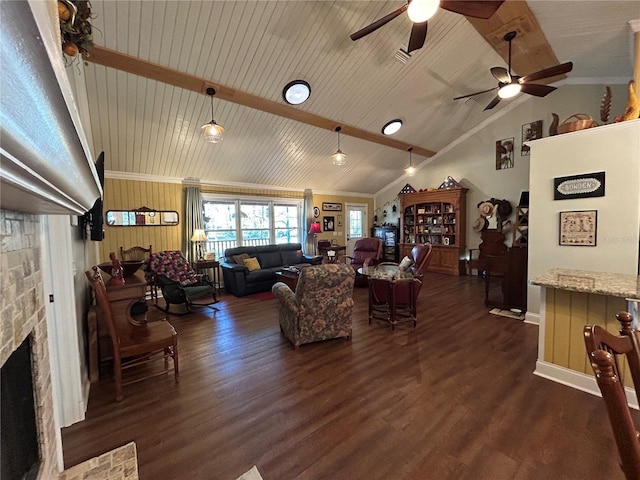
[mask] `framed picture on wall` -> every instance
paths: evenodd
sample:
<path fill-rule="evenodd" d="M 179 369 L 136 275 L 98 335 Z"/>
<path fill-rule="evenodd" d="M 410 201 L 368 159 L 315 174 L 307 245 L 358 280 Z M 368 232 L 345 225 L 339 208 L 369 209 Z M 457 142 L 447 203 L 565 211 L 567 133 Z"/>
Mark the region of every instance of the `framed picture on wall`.
<path fill-rule="evenodd" d="M 342 216 L 343 215 L 339 214 L 337 216 L 337 225 L 338 227 L 342 227 Z"/>
<path fill-rule="evenodd" d="M 496 141 L 496 170 L 512 168 L 514 167 L 514 137 Z"/>
<path fill-rule="evenodd" d="M 597 210 L 587 210 L 585 211 L 569 211 L 559 212 L 559 245 L 564 246 L 597 246 Z"/>
<path fill-rule="evenodd" d="M 521 152 L 521 156 L 526 156 L 530 154 L 530 147 L 526 146 L 525 143 L 531 140 L 542 138 L 542 120 L 538 120 L 533 122 L 522 125 Z"/>
<path fill-rule="evenodd" d="M 342 204 L 340 203 L 322 202 L 322 210 L 325 211 L 342 211 Z"/>
<path fill-rule="evenodd" d="M 335 230 L 335 221 L 333 216 L 324 216 L 323 219 L 323 231 L 327 232 L 331 232 Z"/>

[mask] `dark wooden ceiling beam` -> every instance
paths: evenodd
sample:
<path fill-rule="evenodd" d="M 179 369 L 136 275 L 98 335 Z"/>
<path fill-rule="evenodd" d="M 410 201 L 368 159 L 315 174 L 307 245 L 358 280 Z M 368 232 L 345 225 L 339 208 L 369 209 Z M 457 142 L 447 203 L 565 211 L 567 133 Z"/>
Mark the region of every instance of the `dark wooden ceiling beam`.
<path fill-rule="evenodd" d="M 85 60 L 98 64 L 196 92 L 206 94 L 206 87 L 214 87 L 216 91 L 215 97 L 224 100 L 327 130 L 334 131 L 337 126 L 342 127 L 341 134 L 346 135 L 400 150 L 406 151 L 411 147 L 414 154 L 426 157 L 434 156 L 436 152 L 382 135 L 376 134 L 323 117 L 283 104 L 266 99 L 216 82 L 189 74 L 100 46 L 95 44 L 90 55 Z"/>

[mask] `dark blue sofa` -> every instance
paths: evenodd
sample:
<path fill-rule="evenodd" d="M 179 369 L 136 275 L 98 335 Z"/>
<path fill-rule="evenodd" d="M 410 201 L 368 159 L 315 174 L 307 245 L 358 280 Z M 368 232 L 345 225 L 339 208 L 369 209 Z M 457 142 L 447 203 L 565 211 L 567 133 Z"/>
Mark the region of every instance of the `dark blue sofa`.
<path fill-rule="evenodd" d="M 280 270 L 285 266 L 297 266 L 297 267 L 320 264 L 323 256 L 311 256 L 303 254 L 301 243 L 286 243 L 269 245 L 236 247 L 225 250 L 224 262 L 220 264 L 223 276 L 225 290 L 239 297 L 260 292 L 269 291 L 276 281 L 275 272 Z M 251 271 L 243 264 L 237 264 L 233 257 L 244 254 L 257 258 L 261 268 L 257 270 Z"/>

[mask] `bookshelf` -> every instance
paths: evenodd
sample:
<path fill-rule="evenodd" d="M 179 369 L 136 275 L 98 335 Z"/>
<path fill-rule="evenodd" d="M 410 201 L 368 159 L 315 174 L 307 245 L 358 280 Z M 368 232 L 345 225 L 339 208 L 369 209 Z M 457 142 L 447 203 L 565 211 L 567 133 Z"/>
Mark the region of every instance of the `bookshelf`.
<path fill-rule="evenodd" d="M 469 189 L 458 187 L 457 188 L 443 189 L 405 194 L 400 194 L 401 213 L 400 224 L 400 258 L 410 255 L 411 250 L 415 245 L 428 243 L 432 245 L 434 253 L 428 271 L 458 275 L 462 272 L 461 268 L 466 246 L 465 236 L 466 232 L 466 193 Z"/>

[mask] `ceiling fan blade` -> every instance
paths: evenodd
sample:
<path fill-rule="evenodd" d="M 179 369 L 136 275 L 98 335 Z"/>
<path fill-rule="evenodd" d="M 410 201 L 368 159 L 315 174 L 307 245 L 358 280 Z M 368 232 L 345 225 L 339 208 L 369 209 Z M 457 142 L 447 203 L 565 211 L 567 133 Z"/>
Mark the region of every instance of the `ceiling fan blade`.
<path fill-rule="evenodd" d="M 567 73 L 571 71 L 573 66 L 572 62 L 567 62 L 562 64 L 561 64 L 545 69 L 539 71 L 522 77 L 519 81 L 521 83 L 525 83 L 555 76 Z"/>
<path fill-rule="evenodd" d="M 507 70 L 508 69 L 506 69 L 502 67 L 492 67 L 490 70 L 492 75 L 500 82 L 503 83 L 511 83 L 511 76 Z"/>
<path fill-rule="evenodd" d="M 501 98 L 498 96 L 497 96 L 484 108 L 483 112 L 484 111 L 492 109 L 500 102 Z"/>
<path fill-rule="evenodd" d="M 415 50 L 422 48 L 425 42 L 427 34 L 427 21 L 419 23 L 414 23 L 411 32 L 407 52 L 410 53 Z"/>
<path fill-rule="evenodd" d="M 546 85 L 526 83 L 521 85 L 521 92 L 522 92 L 539 97 L 543 97 L 556 90 L 556 87 Z"/>
<path fill-rule="evenodd" d="M 349 36 L 354 41 L 355 41 L 371 33 L 380 28 L 401 14 L 406 11 L 408 7 L 408 3 L 391 13 L 377 20 L 369 25 L 354 33 Z"/>
<path fill-rule="evenodd" d="M 456 100 L 470 97 L 481 94 L 496 90 L 499 87 L 496 87 L 482 91 L 476 92 L 474 93 L 456 97 L 452 100 Z"/>
<path fill-rule="evenodd" d="M 457 0 L 441 0 L 440 7 L 446 10 L 461 14 L 467 16 L 476 18 L 487 19 L 491 17 L 504 2 L 504 0 L 463 1 Z"/>

